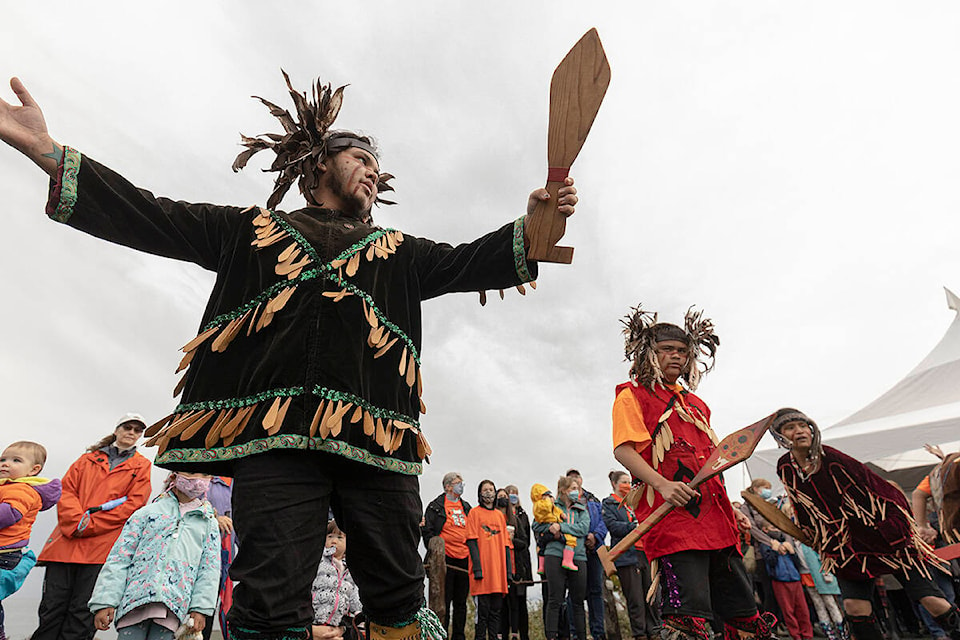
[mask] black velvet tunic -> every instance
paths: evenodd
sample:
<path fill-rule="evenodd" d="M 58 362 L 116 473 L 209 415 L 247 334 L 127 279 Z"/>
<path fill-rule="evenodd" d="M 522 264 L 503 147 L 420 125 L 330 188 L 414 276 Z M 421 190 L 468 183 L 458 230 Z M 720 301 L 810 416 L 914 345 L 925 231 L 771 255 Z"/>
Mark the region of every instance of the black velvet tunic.
<path fill-rule="evenodd" d="M 205 311 L 198 336 L 184 347 L 181 403 L 169 417 L 147 430 L 153 444 L 159 445 L 158 466 L 230 476 L 232 460 L 276 448 L 328 451 L 399 473 L 420 474 L 422 460 L 431 452 L 420 427 L 420 391 L 421 301 L 447 293 L 508 288 L 534 279 L 537 265 L 524 259 L 522 218 L 476 240 L 456 247 L 369 225 L 330 210 L 309 207 L 292 213 L 172 201 L 139 189 L 109 169 L 67 147 L 59 178 L 51 184 L 48 216 L 102 239 L 154 254 L 192 262 L 217 273 L 217 279 Z"/>

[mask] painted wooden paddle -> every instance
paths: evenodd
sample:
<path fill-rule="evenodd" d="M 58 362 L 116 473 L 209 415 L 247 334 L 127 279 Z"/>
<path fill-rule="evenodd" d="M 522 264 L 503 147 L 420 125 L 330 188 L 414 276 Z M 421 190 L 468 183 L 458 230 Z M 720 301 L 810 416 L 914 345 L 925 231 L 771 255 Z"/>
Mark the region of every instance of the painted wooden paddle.
<path fill-rule="evenodd" d="M 561 187 L 570 167 L 580 151 L 595 118 L 610 81 L 610 69 L 596 29 L 590 29 L 575 45 L 556 68 L 551 81 L 548 138 L 548 173 L 546 186 L 551 198 L 540 203 L 525 222 L 531 240 L 527 256 L 531 260 L 568 264 L 572 262 L 573 248 L 555 246 L 565 233 L 566 218 L 557 211 L 558 191 Z"/>
<path fill-rule="evenodd" d="M 751 455 L 773 419 L 775 414 L 770 415 L 752 424 L 729 435 L 723 439 L 688 485 L 694 489 L 706 481 L 744 461 Z M 675 508 L 672 504 L 665 502 L 610 550 L 598 549 L 598 555 L 608 577 L 617 571 L 612 561 L 635 544 L 638 540 Z"/>

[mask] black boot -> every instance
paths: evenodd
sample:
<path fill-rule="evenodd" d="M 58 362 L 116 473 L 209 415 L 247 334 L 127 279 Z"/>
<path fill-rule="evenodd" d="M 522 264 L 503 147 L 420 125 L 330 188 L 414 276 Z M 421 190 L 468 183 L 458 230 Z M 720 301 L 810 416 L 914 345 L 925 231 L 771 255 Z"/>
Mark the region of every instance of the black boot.
<path fill-rule="evenodd" d="M 951 605 L 950 610 L 934 618 L 939 626 L 945 631 L 952 640 L 960 640 L 960 609 L 955 605 Z"/>
<path fill-rule="evenodd" d="M 848 619 L 852 635 L 855 640 L 884 640 L 882 632 L 873 614 L 865 616 L 856 616 L 848 615 Z"/>

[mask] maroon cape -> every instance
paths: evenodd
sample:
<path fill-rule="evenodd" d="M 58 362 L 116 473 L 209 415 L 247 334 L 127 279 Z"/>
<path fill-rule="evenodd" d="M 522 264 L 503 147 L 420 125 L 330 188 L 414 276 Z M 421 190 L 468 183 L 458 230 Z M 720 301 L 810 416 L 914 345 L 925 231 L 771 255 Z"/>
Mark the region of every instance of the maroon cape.
<path fill-rule="evenodd" d="M 876 577 L 913 566 L 928 574 L 927 564 L 937 561 L 930 547 L 918 537 L 905 494 L 853 458 L 831 447 L 824 446 L 820 469 L 808 477 L 795 464 L 789 452 L 778 460 L 777 472 L 793 503 L 798 523 L 813 541 L 813 547 L 822 555 L 824 572 L 833 571 L 841 577 L 852 580 Z"/>

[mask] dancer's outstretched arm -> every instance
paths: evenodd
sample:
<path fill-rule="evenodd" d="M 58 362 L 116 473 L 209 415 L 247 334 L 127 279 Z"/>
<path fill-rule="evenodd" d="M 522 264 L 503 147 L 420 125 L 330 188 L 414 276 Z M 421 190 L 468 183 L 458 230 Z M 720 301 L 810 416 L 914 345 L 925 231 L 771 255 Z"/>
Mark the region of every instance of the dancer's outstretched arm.
<path fill-rule="evenodd" d="M 29 158 L 49 175 L 54 176 L 63 153 L 63 147 L 50 137 L 41 109 L 20 80 L 15 77 L 10 80 L 10 85 L 21 105 L 11 104 L 0 98 L 0 140 L 15 148 Z"/>

